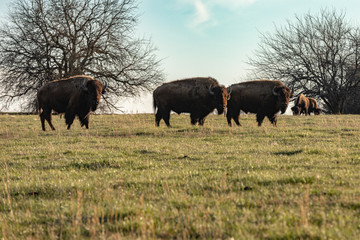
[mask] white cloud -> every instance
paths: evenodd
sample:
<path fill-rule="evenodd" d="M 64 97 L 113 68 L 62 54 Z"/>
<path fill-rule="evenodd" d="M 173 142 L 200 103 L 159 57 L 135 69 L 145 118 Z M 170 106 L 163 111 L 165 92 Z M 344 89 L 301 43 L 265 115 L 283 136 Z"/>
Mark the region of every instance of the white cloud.
<path fill-rule="evenodd" d="M 257 0 L 209 0 L 210 3 L 211 1 L 214 5 L 218 5 L 226 7 L 232 9 L 237 7 L 251 4 L 255 2 Z"/>
<path fill-rule="evenodd" d="M 196 26 L 203 23 L 208 21 L 210 19 L 210 15 L 208 9 L 205 5 L 202 0 L 194 0 L 193 4 L 194 4 L 196 12 L 192 23 L 193 26 Z"/>
<path fill-rule="evenodd" d="M 212 18 L 216 17 L 212 13 L 214 8 L 220 7 L 225 8 L 230 10 L 231 11 L 236 10 L 238 7 L 243 6 L 249 5 L 253 3 L 258 0 L 179 0 L 180 3 L 188 5 L 192 5 L 194 7 L 195 13 L 192 17 L 190 26 L 192 27 L 196 27 L 202 24 L 207 23 L 211 21 L 215 22 L 217 21 Z"/>

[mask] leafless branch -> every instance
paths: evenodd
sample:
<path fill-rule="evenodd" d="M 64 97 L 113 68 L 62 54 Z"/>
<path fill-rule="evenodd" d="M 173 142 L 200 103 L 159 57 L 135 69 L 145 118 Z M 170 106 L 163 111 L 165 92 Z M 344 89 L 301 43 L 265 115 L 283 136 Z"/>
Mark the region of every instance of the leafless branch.
<path fill-rule="evenodd" d="M 163 75 L 159 60 L 156 59 L 156 49 L 149 40 L 135 37 L 134 30 L 138 21 L 136 0 L 16 0 L 10 12 L 8 23 L 0 27 L 0 55 L 1 77 L 0 82 L 5 90 L 0 97 L 10 103 L 18 99 L 27 99 L 32 102 L 38 89 L 47 82 L 57 79 L 80 74 L 87 74 L 104 81 L 108 81 L 109 93 L 106 102 L 111 109 L 115 109 L 115 102 L 120 97 L 137 96 L 141 91 L 151 90 L 163 80 Z"/>
<path fill-rule="evenodd" d="M 328 109 L 333 113 L 343 113 L 345 104 L 349 97 L 349 93 L 360 86 L 359 62 L 360 58 L 360 32 L 359 28 L 353 27 L 345 19 L 345 14 L 323 9 L 318 16 L 309 13 L 302 16 L 296 16 L 295 22 L 288 21 L 286 25 L 281 27 L 276 27 L 275 33 L 269 34 L 262 34 L 262 40 L 257 51 L 255 53 L 255 57 L 250 59 L 249 63 L 255 67 L 257 74 L 267 78 L 280 79 L 290 86 L 295 88 L 296 92 L 321 99 Z"/>

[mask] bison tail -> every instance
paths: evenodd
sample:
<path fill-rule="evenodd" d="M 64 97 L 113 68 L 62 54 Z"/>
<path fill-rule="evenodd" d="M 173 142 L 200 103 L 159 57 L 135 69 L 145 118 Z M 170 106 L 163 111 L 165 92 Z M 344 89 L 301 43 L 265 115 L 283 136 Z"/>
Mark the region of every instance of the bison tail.
<path fill-rule="evenodd" d="M 154 95 L 153 98 L 153 105 L 154 113 L 155 111 L 156 113 L 157 105 Z"/>
<path fill-rule="evenodd" d="M 38 115 L 40 116 L 43 111 L 41 107 L 39 107 L 38 110 Z"/>
<path fill-rule="evenodd" d="M 42 112 L 43 111 L 38 99 L 37 98 L 36 105 L 36 109 L 38 112 L 39 117 Z"/>

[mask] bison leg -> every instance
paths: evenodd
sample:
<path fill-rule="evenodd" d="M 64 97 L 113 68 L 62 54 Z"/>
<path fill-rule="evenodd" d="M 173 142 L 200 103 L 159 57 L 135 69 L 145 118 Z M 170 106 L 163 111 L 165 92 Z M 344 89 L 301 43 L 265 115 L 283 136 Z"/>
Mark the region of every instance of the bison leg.
<path fill-rule="evenodd" d="M 257 113 L 256 117 L 257 123 L 258 121 L 258 126 L 260 127 L 265 117 L 265 115 Z"/>
<path fill-rule="evenodd" d="M 42 130 L 45 131 L 45 120 L 47 121 L 52 130 L 55 130 L 54 126 L 52 125 L 51 118 L 51 108 L 43 108 L 41 113 L 40 116 L 42 126 Z"/>
<path fill-rule="evenodd" d="M 65 115 L 65 121 L 68 126 L 67 127 L 68 131 L 69 130 L 75 118 L 75 114 L 74 114 L 70 112 L 66 112 Z"/>
<path fill-rule="evenodd" d="M 208 114 L 203 113 L 202 115 L 201 113 L 198 119 L 198 122 L 200 126 L 203 126 L 205 121 L 205 117 L 206 118 Z"/>
<path fill-rule="evenodd" d="M 45 131 L 46 130 L 45 127 L 45 119 L 46 117 L 44 115 L 44 111 L 42 111 L 39 116 L 40 116 L 41 123 L 42 127 L 42 130 Z"/>
<path fill-rule="evenodd" d="M 231 127 L 232 125 L 231 118 L 232 120 L 231 110 L 229 109 L 228 108 L 226 116 L 227 118 L 228 125 Z"/>
<path fill-rule="evenodd" d="M 277 116 L 275 115 L 269 115 L 267 116 L 270 121 L 273 125 L 273 126 L 277 126 Z"/>
<path fill-rule="evenodd" d="M 301 114 L 305 114 L 306 116 L 305 112 L 306 114 L 305 108 L 302 108 L 300 114 L 301 116 Z"/>
<path fill-rule="evenodd" d="M 234 120 L 237 125 L 237 126 L 241 126 L 240 122 L 239 121 L 239 116 L 240 118 L 239 114 L 236 116 L 234 116 Z"/>
<path fill-rule="evenodd" d="M 45 126 L 45 118 L 41 116 L 40 115 L 41 120 L 42 130 L 45 131 L 46 131 Z"/>
<path fill-rule="evenodd" d="M 199 125 L 202 126 L 203 126 L 205 121 L 205 117 L 201 117 L 198 121 Z"/>
<path fill-rule="evenodd" d="M 195 114 L 191 113 L 190 116 L 191 120 L 191 124 L 193 125 L 197 125 L 195 124 L 199 121 L 199 117 Z"/>
<path fill-rule="evenodd" d="M 84 119 L 84 124 L 87 129 L 89 129 L 89 115 L 86 119 L 85 121 Z"/>
<path fill-rule="evenodd" d="M 80 117 L 79 115 L 79 119 L 81 123 L 81 127 L 83 127 L 85 125 L 86 128 L 89 129 L 89 114 L 87 114 L 87 115 L 83 117 L 83 116 Z"/>
<path fill-rule="evenodd" d="M 170 110 L 168 111 L 166 111 L 164 115 L 163 113 L 163 118 L 167 126 L 167 127 L 171 127 L 170 122 Z"/>
<path fill-rule="evenodd" d="M 162 115 L 159 109 L 158 109 L 157 113 L 155 115 L 155 124 L 158 128 L 160 123 L 160 122 L 162 118 Z"/>
<path fill-rule="evenodd" d="M 231 123 L 231 117 L 234 120 L 237 126 L 241 126 L 240 122 L 239 121 L 240 113 L 240 109 L 236 109 L 235 111 L 230 111 L 230 113 L 228 117 L 227 115 L 228 121 L 229 126 L 233 125 Z"/>
<path fill-rule="evenodd" d="M 240 121 L 239 123 L 240 113 L 240 109 L 236 110 L 233 114 L 233 118 L 237 126 L 241 126 Z"/>
<path fill-rule="evenodd" d="M 201 118 L 203 119 L 199 119 L 198 122 L 200 126 L 203 126 L 205 121 L 205 118 Z"/>
<path fill-rule="evenodd" d="M 46 120 L 47 120 L 48 123 L 52 130 L 56 130 L 55 129 L 52 123 L 52 119 L 51 110 L 50 112 Z"/>

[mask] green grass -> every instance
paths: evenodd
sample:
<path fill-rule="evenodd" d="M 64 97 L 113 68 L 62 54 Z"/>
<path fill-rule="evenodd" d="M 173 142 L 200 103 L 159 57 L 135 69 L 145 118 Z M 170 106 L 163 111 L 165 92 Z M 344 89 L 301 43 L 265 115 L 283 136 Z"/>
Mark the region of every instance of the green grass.
<path fill-rule="evenodd" d="M 41 132 L 40 119 L 34 115 L 20 116 L 0 115 L 0 238 L 9 239 L 100 239 L 169 239 L 173 238 L 230 239 L 357 239 L 360 234 L 360 116 L 351 115 L 337 116 L 279 116 L 278 127 L 272 127 L 267 119 L 261 127 L 257 127 L 254 115 L 241 116 L 242 127 L 228 127 L 224 116 L 208 116 L 204 127 L 191 126 L 189 115 L 171 115 L 172 128 L 168 129 L 162 121 L 159 128 L 155 127 L 154 116 L 150 114 L 134 115 L 92 115 L 90 119 L 90 130 L 81 129 L 77 120 L 69 132 L 63 120 L 54 115 L 53 119 L 56 131 Z"/>

